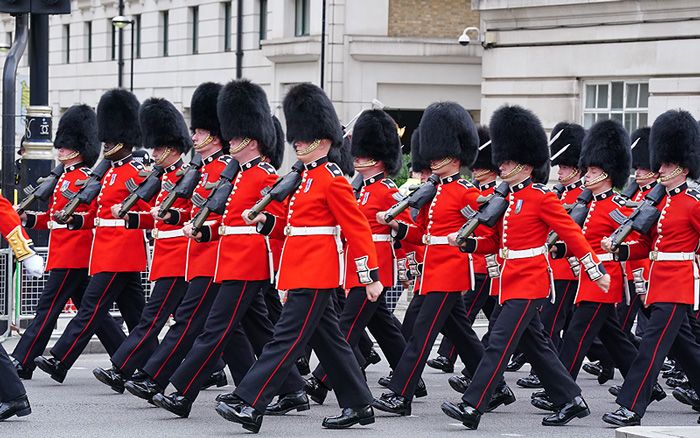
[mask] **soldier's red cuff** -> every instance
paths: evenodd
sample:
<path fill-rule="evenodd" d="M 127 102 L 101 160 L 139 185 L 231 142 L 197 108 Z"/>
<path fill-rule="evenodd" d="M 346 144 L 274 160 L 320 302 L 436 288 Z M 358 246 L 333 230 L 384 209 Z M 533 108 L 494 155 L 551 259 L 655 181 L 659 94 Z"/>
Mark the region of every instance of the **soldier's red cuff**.
<path fill-rule="evenodd" d="M 261 213 L 266 217 L 265 223 L 257 223 L 256 227 L 256 231 L 260 234 L 266 235 L 266 236 L 270 234 L 274 228 L 276 219 L 274 215 L 266 212 Z"/>

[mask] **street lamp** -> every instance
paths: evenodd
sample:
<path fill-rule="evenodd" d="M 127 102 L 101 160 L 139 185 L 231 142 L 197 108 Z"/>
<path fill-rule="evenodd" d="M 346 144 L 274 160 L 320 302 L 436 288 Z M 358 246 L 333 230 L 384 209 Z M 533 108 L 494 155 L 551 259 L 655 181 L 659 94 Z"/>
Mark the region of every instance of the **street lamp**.
<path fill-rule="evenodd" d="M 130 91 L 133 91 L 134 57 L 134 20 L 130 17 L 120 15 L 112 18 L 112 24 L 120 33 L 119 41 L 118 62 L 118 85 L 120 89 L 122 87 L 123 67 L 124 63 L 123 56 L 123 43 L 122 32 L 125 27 L 131 26 L 131 46 L 130 69 Z"/>

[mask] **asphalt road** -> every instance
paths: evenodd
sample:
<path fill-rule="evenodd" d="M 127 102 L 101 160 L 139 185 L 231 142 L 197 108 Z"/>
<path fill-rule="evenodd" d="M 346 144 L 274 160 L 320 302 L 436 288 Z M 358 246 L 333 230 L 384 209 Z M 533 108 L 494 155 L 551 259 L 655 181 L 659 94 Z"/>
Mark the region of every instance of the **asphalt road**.
<path fill-rule="evenodd" d="M 206 390 L 199 396 L 189 419 L 181 419 L 128 394 L 118 395 L 94 379 L 91 370 L 95 367 L 109 365 L 107 354 L 90 354 L 82 356 L 61 386 L 38 370 L 32 380 L 26 383 L 33 410 L 32 416 L 0 423 L 0 433 L 7 437 L 76 437 L 194 437 L 203 436 L 212 437 L 248 434 L 236 424 L 227 422 L 216 414 L 214 398 L 222 390 Z M 602 413 L 615 409 L 614 398 L 607 393 L 607 386 L 598 385 L 594 378 L 582 371 L 579 381 L 592 412 L 588 418 L 574 421 L 564 428 L 544 427 L 540 425 L 543 414 L 529 404 L 531 390 L 524 390 L 515 385 L 515 379 L 526 375 L 526 369 L 506 375 L 519 401 L 483 417 L 478 432 L 469 431 L 440 411 L 440 404 L 445 400 L 458 400 L 460 396 L 448 386 L 446 374 L 427 368 L 424 374 L 430 396 L 414 401 L 412 417 L 402 418 L 378 412 L 375 425 L 342 431 L 323 430 L 320 425 L 324 416 L 337 414 L 339 410 L 334 397 L 330 395 L 323 406 L 314 405 L 310 411 L 281 417 L 266 417 L 260 435 L 265 436 L 401 437 L 426 436 L 533 437 L 539 438 L 552 437 L 593 438 L 614 436 L 614 429 L 606 426 L 600 419 Z M 669 396 L 664 400 L 651 406 L 643 422 L 644 426 L 661 425 L 694 426 L 699 415 L 673 399 L 668 389 Z M 375 382 L 389 371 L 385 360 L 369 369 L 367 374 L 372 392 L 378 397 L 383 390 Z M 614 382 L 620 383 L 619 374 Z M 231 386 L 222 389 L 230 392 Z"/>

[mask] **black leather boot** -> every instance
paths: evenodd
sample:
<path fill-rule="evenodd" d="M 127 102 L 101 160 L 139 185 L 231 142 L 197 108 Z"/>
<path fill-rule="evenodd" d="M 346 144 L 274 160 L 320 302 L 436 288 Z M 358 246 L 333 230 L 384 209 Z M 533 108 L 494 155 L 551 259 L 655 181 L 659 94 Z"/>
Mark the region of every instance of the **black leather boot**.
<path fill-rule="evenodd" d="M 220 370 L 211 374 L 207 380 L 204 383 L 201 388 L 201 390 L 205 390 L 212 387 L 216 386 L 218 388 L 226 386 L 228 384 L 226 375 L 224 370 Z"/>
<path fill-rule="evenodd" d="M 444 356 L 439 356 L 435 358 L 427 360 L 426 363 L 429 367 L 440 370 L 446 373 L 450 373 L 454 372 L 454 362 L 448 358 Z"/>
<path fill-rule="evenodd" d="M 309 399 L 307 395 L 304 391 L 298 391 L 298 392 L 281 395 L 279 396 L 277 401 L 267 406 L 265 413 L 267 415 L 276 415 L 278 416 L 283 415 L 293 410 L 298 412 L 310 410 Z"/>
<path fill-rule="evenodd" d="M 0 403 L 0 421 L 6 420 L 14 416 L 21 417 L 31 414 L 31 408 L 26 394 L 13 400 Z"/>
<path fill-rule="evenodd" d="M 471 430 L 477 430 L 480 420 L 482 414 L 476 409 L 463 402 L 457 404 L 450 402 L 444 402 L 441 406 L 442 411 L 448 416 L 461 422 L 466 427 Z"/>
<path fill-rule="evenodd" d="M 167 396 L 161 393 L 155 394 L 152 400 L 155 405 L 164 409 L 182 418 L 187 418 L 191 411 L 192 401 L 181 395 L 175 392 Z"/>
<path fill-rule="evenodd" d="M 589 415 L 590 411 L 583 398 L 579 395 L 569 402 L 565 404 L 555 413 L 542 419 L 542 425 L 547 426 L 561 426 L 568 423 L 575 418 L 583 418 Z"/>
<path fill-rule="evenodd" d="M 107 370 L 98 367 L 93 370 L 93 374 L 97 380 L 103 383 L 108 386 L 114 391 L 121 394 L 124 392 L 124 388 L 125 380 L 123 376 L 118 368 L 113 366 L 113 367 Z"/>
<path fill-rule="evenodd" d="M 616 411 L 604 414 L 602 418 L 603 421 L 609 424 L 622 427 L 627 426 L 637 426 L 641 424 L 641 417 L 634 412 L 624 407 L 619 407 Z"/>
<path fill-rule="evenodd" d="M 358 409 L 354 408 L 344 408 L 341 414 L 337 416 L 325 417 L 322 423 L 322 427 L 330 429 L 343 429 L 348 428 L 356 424 L 365 425 L 371 424 L 375 422 L 374 413 L 372 407 L 368 405 Z"/>
<path fill-rule="evenodd" d="M 318 404 L 322 405 L 326 398 L 329 390 L 323 383 L 316 378 L 317 377 L 311 376 L 305 383 L 304 390 L 313 401 Z"/>
<path fill-rule="evenodd" d="M 35 363 L 37 367 L 49 375 L 51 378 L 59 383 L 63 383 L 67 373 L 68 369 L 63 366 L 60 361 L 52 357 L 48 357 L 40 356 L 35 359 Z"/>
<path fill-rule="evenodd" d="M 403 416 L 407 416 L 411 415 L 411 400 L 394 393 L 383 393 L 379 399 L 374 399 L 371 406 L 377 409 L 386 412 L 396 414 Z"/>

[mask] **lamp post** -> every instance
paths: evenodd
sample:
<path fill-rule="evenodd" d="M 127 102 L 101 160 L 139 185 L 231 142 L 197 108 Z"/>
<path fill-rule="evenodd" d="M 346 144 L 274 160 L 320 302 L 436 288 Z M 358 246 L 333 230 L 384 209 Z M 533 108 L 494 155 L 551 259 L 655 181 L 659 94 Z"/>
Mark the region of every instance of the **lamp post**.
<path fill-rule="evenodd" d="M 130 79 L 130 91 L 133 91 L 134 58 L 134 20 L 130 17 L 120 15 L 112 18 L 112 24 L 119 32 L 120 36 L 119 41 L 118 64 L 118 84 L 119 88 L 122 88 L 123 82 L 123 66 L 124 62 L 123 57 L 123 45 L 122 30 L 127 26 L 131 26 L 131 32 Z"/>

